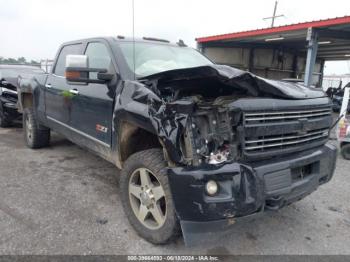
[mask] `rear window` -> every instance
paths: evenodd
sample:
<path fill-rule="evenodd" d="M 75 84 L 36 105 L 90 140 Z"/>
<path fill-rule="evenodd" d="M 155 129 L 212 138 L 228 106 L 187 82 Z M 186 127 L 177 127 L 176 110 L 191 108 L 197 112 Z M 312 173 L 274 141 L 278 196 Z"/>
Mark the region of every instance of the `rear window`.
<path fill-rule="evenodd" d="M 61 50 L 54 69 L 54 74 L 60 76 L 64 76 L 66 60 L 66 56 L 69 55 L 76 55 L 81 54 L 82 44 L 75 44 L 71 45 L 68 45 L 64 46 Z"/>

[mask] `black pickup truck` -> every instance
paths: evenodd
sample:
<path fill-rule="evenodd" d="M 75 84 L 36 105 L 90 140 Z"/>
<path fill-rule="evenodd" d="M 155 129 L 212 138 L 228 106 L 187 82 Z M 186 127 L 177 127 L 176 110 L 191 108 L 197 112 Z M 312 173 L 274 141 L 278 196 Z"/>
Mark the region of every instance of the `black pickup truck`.
<path fill-rule="evenodd" d="M 336 160 L 336 148 L 328 143 L 329 129 L 332 124 L 332 105 L 328 97 L 319 89 L 306 87 L 300 84 L 265 79 L 228 66 L 216 65 L 194 49 L 186 47 L 182 42 L 172 44 L 162 39 L 146 38 L 134 40 L 120 36 L 116 37 L 86 39 L 63 44 L 58 51 L 51 74 L 21 80 L 20 100 L 23 111 L 24 137 L 29 148 L 38 148 L 50 145 L 50 130 L 60 133 L 70 140 L 110 161 L 122 170 L 120 177 L 120 192 L 125 212 L 131 224 L 140 235 L 152 243 L 165 243 L 174 238 L 182 230 L 184 237 L 202 232 L 226 229 L 242 217 L 249 217 L 267 210 L 275 210 L 301 199 L 332 178 Z"/>
<path fill-rule="evenodd" d="M 38 67 L 33 66 L 21 65 L 10 65 L 2 64 L 0 67 L 0 127 L 6 127 L 10 126 L 13 122 L 20 121 L 21 115 L 18 111 L 17 103 L 18 97 L 17 91 L 18 85 L 18 77 L 24 77 L 28 78 L 32 75 L 37 74 L 44 73 L 44 71 Z"/>

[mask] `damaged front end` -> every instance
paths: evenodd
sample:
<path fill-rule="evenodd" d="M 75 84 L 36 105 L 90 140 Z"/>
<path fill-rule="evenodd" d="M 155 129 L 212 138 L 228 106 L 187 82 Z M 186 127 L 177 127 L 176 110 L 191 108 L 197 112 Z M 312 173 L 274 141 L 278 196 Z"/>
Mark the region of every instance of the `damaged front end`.
<path fill-rule="evenodd" d="M 239 159 L 239 144 L 237 131 L 235 128 L 238 124 L 241 118 L 241 113 L 232 111 L 228 107 L 229 103 L 236 99 L 232 97 L 219 97 L 212 102 L 198 101 L 196 110 L 188 120 L 187 122 L 186 129 L 182 137 L 183 144 L 181 146 L 184 150 L 186 165 L 197 166 L 204 164 L 215 165 L 233 161 Z"/>
<path fill-rule="evenodd" d="M 0 107 L 2 111 L 3 112 L 0 112 L 7 121 L 13 121 L 19 119 L 21 115 L 18 113 L 17 108 L 18 97 L 17 90 L 16 86 L 14 85 L 10 82 L 3 79 L 1 80 L 0 81 L 0 103 L 1 103 Z"/>
<path fill-rule="evenodd" d="M 301 100 L 326 97 L 323 92 L 314 88 L 308 88 L 301 85 L 278 81 L 264 79 L 244 71 L 225 66 L 212 65 L 193 68 L 173 70 L 160 73 L 143 78 L 139 81 L 148 88 L 152 95 L 140 96 L 140 92 L 135 92 L 134 99 L 148 104 L 149 118 L 156 133 L 161 139 L 166 148 L 171 160 L 176 164 L 188 166 L 197 166 L 203 164 L 211 164 L 215 165 L 241 159 L 242 155 L 242 135 L 243 108 L 234 102 L 244 99 L 254 104 L 259 102 L 258 98 L 265 98 Z M 141 96 L 144 101 L 140 101 Z"/>
<path fill-rule="evenodd" d="M 330 101 L 321 90 L 291 83 L 264 79 L 249 73 L 226 66 L 211 65 L 200 67 L 167 71 L 140 79 L 137 86 L 130 89 L 132 100 L 147 106 L 148 119 L 154 131 L 164 147 L 169 164 L 168 175 L 176 211 L 181 223 L 186 242 L 192 235 L 203 231 L 225 229 L 234 222 L 236 218 L 247 216 L 267 209 L 274 210 L 300 199 L 314 191 L 318 186 L 330 180 L 335 167 L 336 149 L 332 146 L 327 144 L 329 128 L 332 124 L 331 107 Z M 213 194 L 208 192 L 207 186 L 210 181 L 214 181 L 218 190 Z"/>

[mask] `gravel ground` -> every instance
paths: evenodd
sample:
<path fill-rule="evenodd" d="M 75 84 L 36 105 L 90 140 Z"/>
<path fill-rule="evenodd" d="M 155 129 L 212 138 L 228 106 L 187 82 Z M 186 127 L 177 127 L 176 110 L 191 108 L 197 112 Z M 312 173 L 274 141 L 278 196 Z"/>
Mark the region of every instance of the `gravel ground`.
<path fill-rule="evenodd" d="M 54 134 L 50 148 L 32 151 L 24 146 L 21 128 L 0 129 L 0 254 L 158 254 L 301 254 L 350 254 L 349 244 L 350 240 L 350 162 L 338 157 L 337 168 L 333 180 L 303 200 L 276 212 L 270 212 L 250 222 L 237 223 L 232 230 L 223 235 L 210 236 L 210 241 L 191 248 L 185 247 L 182 237 L 172 244 L 161 246 L 155 246 L 138 237 L 129 224 L 124 214 L 118 193 L 118 170 L 111 164 L 69 142 L 61 137 Z"/>

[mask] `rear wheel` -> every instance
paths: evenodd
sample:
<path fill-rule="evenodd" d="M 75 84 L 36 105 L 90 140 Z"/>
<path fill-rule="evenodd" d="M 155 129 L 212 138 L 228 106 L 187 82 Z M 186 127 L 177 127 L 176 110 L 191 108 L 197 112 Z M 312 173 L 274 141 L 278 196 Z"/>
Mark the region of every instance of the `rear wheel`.
<path fill-rule="evenodd" d="M 4 128 L 8 127 L 11 123 L 10 122 L 6 117 L 3 110 L 3 106 L 0 102 L 0 127 Z"/>
<path fill-rule="evenodd" d="M 24 138 L 28 147 L 34 149 L 44 147 L 49 145 L 50 139 L 50 129 L 47 128 L 39 124 L 35 116 L 32 108 L 25 108 L 23 114 L 23 122 L 24 134 Z"/>
<path fill-rule="evenodd" d="M 341 149 L 341 153 L 344 159 L 350 160 L 350 143 L 345 143 L 347 144 L 342 144 Z"/>
<path fill-rule="evenodd" d="M 155 244 L 164 244 L 172 240 L 178 235 L 180 227 L 177 219 L 166 173 L 166 163 L 165 163 L 162 150 L 158 149 L 148 149 L 134 154 L 126 160 L 120 179 L 120 189 L 123 207 L 130 223 L 139 235 L 148 241 Z"/>

